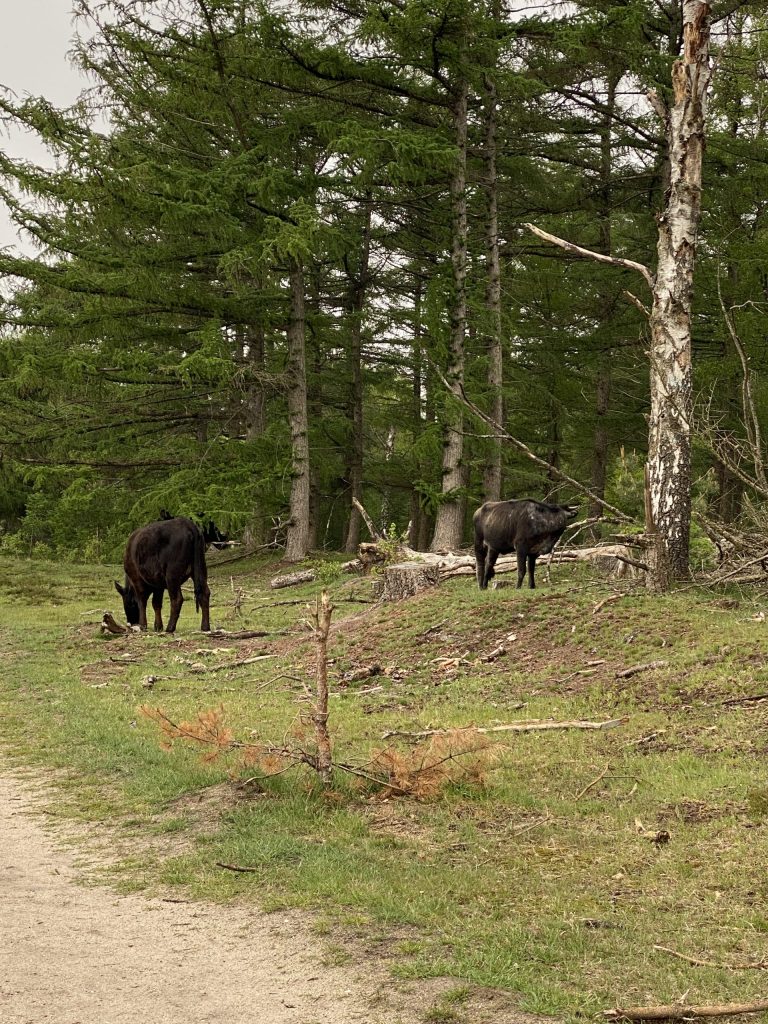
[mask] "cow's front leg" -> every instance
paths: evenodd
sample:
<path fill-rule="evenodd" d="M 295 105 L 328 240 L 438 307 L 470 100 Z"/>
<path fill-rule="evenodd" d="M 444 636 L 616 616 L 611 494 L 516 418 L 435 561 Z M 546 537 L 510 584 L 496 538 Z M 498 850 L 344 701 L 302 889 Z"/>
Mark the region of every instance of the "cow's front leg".
<path fill-rule="evenodd" d="M 172 586 L 169 582 L 168 589 L 171 607 L 171 614 L 166 628 L 166 632 L 171 633 L 175 632 L 176 627 L 184 599 L 182 593 L 180 585 Z"/>
<path fill-rule="evenodd" d="M 134 587 L 139 616 L 138 621 L 139 628 L 144 631 L 147 629 L 147 616 L 146 612 L 149 595 L 148 589 L 143 586 L 138 588 Z"/>
<path fill-rule="evenodd" d="M 154 631 L 159 632 L 163 630 L 162 613 L 162 606 L 164 590 L 161 588 L 153 591 L 152 596 L 152 604 L 154 611 Z"/>
<path fill-rule="evenodd" d="M 528 555 L 527 559 L 529 582 L 530 589 L 535 589 L 534 573 L 537 555 L 534 554 Z"/>

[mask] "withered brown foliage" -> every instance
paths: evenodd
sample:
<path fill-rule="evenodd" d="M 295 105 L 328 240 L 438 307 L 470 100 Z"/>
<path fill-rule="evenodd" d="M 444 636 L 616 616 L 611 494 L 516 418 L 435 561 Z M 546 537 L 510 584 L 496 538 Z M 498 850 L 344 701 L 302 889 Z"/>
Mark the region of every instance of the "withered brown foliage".
<path fill-rule="evenodd" d="M 382 785 L 392 794 L 407 795 L 419 800 L 433 799 L 451 785 L 462 784 L 483 787 L 486 783 L 488 772 L 498 764 L 503 754 L 503 747 L 484 736 L 468 730 L 456 730 L 433 736 L 407 750 L 391 747 L 376 752 L 369 766 L 371 774 L 380 777 Z"/>

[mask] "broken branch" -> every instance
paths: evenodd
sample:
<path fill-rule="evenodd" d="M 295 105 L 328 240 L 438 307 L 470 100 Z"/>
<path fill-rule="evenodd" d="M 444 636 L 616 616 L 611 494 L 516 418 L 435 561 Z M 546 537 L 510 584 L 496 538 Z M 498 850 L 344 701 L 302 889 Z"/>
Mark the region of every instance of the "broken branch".
<path fill-rule="evenodd" d="M 615 677 L 621 679 L 630 677 L 641 672 L 666 667 L 670 663 L 666 660 L 657 660 L 651 662 L 633 666 L 617 673 Z"/>
<path fill-rule="evenodd" d="M 611 1020 L 662 1020 L 667 1019 L 680 1020 L 701 1017 L 727 1016 L 748 1013 L 762 1012 L 768 1010 L 768 998 L 751 1003 L 695 1006 L 683 1004 L 663 1005 L 657 1006 L 616 1008 L 603 1011 L 604 1018 Z"/>
<path fill-rule="evenodd" d="M 646 266 L 635 261 L 621 258 L 608 256 L 582 247 L 547 232 L 530 223 L 524 223 L 523 226 L 541 239 L 559 247 L 573 255 L 610 265 L 638 271 L 643 277 L 652 291 L 654 287 L 653 276 Z"/>
<path fill-rule="evenodd" d="M 720 963 L 692 957 L 686 955 L 670 948 L 658 944 L 654 944 L 653 948 L 658 951 L 664 952 L 695 966 L 708 967 L 718 969 L 736 970 L 763 969 L 768 968 L 768 961 L 764 958 L 760 960 L 752 962 Z"/>
<path fill-rule="evenodd" d="M 629 720 L 626 716 L 616 719 L 600 722 L 577 720 L 556 722 L 552 721 L 534 720 L 488 727 L 467 726 L 454 729 L 442 728 L 423 730 L 418 732 L 394 730 L 388 731 L 381 736 L 383 740 L 394 736 L 412 739 L 420 739 L 435 735 L 443 735 L 453 732 L 475 732 L 484 734 L 509 731 L 514 732 L 522 732 L 573 729 L 598 730 L 613 728 L 623 725 Z"/>

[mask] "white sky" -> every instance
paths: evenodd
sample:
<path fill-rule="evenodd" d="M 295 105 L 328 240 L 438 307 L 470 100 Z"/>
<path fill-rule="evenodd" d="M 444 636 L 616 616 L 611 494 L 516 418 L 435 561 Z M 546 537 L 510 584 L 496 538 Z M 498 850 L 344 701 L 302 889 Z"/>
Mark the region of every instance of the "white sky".
<path fill-rule="evenodd" d="M 67 56 L 75 32 L 70 0 L 0 0 L 2 15 L 2 31 L 0 35 L 0 85 L 9 88 L 19 97 L 26 95 L 43 95 L 57 107 L 63 107 L 72 103 L 88 83 L 69 62 Z M 30 134 L 1 132 L 0 145 L 6 153 L 41 162 L 45 162 L 45 151 Z M 4 205 L 0 199 L 0 248 L 20 244 L 15 228 L 9 220 Z"/>

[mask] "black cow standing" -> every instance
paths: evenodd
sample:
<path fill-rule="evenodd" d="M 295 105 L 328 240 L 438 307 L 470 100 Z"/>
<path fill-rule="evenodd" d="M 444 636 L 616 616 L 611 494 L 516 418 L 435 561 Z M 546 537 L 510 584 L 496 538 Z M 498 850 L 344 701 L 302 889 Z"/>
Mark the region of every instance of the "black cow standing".
<path fill-rule="evenodd" d="M 518 578 L 517 589 L 522 586 L 527 564 L 530 589 L 535 588 L 534 575 L 536 557 L 551 552 L 570 521 L 579 512 L 576 506 L 551 505 L 531 499 L 486 502 L 474 513 L 475 547 L 477 578 L 480 589 L 485 589 L 495 574 L 494 566 L 499 554 L 517 553 Z"/>
<path fill-rule="evenodd" d="M 209 616 L 210 591 L 208 587 L 204 538 L 198 526 L 187 518 L 179 517 L 151 523 L 134 531 L 129 537 L 124 555 L 125 587 L 115 581 L 115 586 L 122 598 L 127 622 L 147 629 L 146 605 L 150 595 L 155 616 L 154 631 L 162 631 L 163 626 L 161 614 L 164 589 L 168 589 L 171 605 L 171 613 L 166 632 L 174 633 L 183 602 L 181 586 L 189 577 L 193 579 L 196 609 L 202 611 L 201 630 L 210 631 Z"/>

